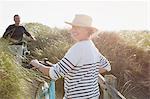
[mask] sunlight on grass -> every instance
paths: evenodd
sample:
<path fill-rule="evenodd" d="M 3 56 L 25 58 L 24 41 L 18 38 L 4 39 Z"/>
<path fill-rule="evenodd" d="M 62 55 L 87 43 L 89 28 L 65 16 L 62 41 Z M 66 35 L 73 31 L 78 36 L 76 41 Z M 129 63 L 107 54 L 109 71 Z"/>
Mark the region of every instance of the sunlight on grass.
<path fill-rule="evenodd" d="M 129 99 L 147 99 L 148 95 L 149 95 L 148 90 L 149 84 L 150 82 L 147 75 L 149 71 L 150 47 L 150 31 L 120 31 L 119 33 L 111 32 L 105 32 L 101 33 L 95 38 L 93 40 L 100 52 L 107 58 L 108 58 L 112 65 L 112 69 L 111 73 L 117 77 L 118 81 L 118 90 Z M 37 87 L 33 86 L 34 84 L 38 86 L 38 82 L 36 79 L 42 79 L 41 74 L 34 71 L 25 69 L 20 65 L 15 63 L 15 59 L 7 49 L 7 42 L 1 38 L 0 43 L 0 93 L 1 99 L 15 99 L 21 96 L 21 99 L 26 98 L 25 96 L 33 97 L 34 94 Z M 47 26 L 37 23 L 29 23 L 25 25 L 26 29 L 36 37 L 37 41 L 28 42 L 28 47 L 31 52 L 30 60 L 33 59 L 37 59 L 41 60 L 41 59 L 46 57 L 53 63 L 57 62 L 63 57 L 66 52 L 74 43 L 70 36 L 65 29 L 51 28 Z M 63 84 L 62 80 L 56 81 L 56 94 L 58 99 L 62 98 L 63 94 Z M 24 39 L 27 40 L 29 39 Z"/>

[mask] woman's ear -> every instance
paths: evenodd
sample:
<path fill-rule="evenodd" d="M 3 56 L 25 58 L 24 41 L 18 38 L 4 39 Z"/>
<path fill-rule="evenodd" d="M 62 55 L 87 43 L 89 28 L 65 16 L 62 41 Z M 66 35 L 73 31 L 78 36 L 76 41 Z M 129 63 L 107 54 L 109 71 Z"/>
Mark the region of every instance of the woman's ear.
<path fill-rule="evenodd" d="M 87 28 L 87 30 L 90 35 L 94 33 L 96 30 L 93 29 L 95 28 Z"/>

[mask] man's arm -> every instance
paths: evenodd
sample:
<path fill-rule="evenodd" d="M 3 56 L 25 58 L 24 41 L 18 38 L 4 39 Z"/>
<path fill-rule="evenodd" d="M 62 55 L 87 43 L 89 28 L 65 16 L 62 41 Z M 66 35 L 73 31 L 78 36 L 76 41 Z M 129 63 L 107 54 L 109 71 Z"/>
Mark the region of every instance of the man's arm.
<path fill-rule="evenodd" d="M 25 34 L 30 37 L 32 35 L 28 32 L 27 31 L 23 26 L 22 26 L 23 29 Z"/>
<path fill-rule="evenodd" d="M 10 32 L 10 26 L 8 26 L 3 35 L 3 36 L 1 37 L 6 39 L 7 37 L 10 33 L 9 30 Z"/>
<path fill-rule="evenodd" d="M 28 31 L 27 33 L 27 31 L 23 26 L 24 32 L 28 37 L 31 37 L 31 39 L 36 40 Z"/>

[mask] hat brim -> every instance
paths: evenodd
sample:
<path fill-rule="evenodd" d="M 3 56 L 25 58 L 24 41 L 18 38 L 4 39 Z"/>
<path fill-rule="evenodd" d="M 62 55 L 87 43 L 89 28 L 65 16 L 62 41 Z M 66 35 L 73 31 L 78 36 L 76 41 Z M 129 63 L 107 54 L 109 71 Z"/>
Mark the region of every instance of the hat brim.
<path fill-rule="evenodd" d="M 66 22 L 64 23 L 68 24 L 72 26 L 76 26 L 80 27 L 89 28 L 93 30 L 93 32 L 97 32 L 99 30 L 97 28 L 90 26 L 91 27 L 85 26 L 77 25 L 70 22 Z"/>

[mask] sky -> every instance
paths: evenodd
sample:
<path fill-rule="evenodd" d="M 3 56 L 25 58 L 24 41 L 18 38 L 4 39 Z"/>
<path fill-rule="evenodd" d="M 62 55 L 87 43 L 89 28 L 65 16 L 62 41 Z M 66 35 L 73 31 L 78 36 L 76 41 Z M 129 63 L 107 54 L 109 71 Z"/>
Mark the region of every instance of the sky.
<path fill-rule="evenodd" d="M 150 30 L 150 2 L 147 0 L 142 0 L 134 1 L 136 0 L 130 1 L 126 1 L 112 0 L 114 1 L 109 0 L 101 1 L 103 0 L 97 1 L 90 1 L 92 0 L 86 1 L 85 0 L 79 1 L 81 0 L 73 1 L 44 1 L 35 1 L 37 0 L 29 1 L 30 0 L 25 1 L 21 0 L 22 1 L 16 1 L 8 0 L 10 1 L 4 0 L 6 1 L 0 1 L 0 36 L 3 34 L 8 25 L 13 24 L 13 17 L 15 14 L 19 14 L 21 18 L 21 23 L 36 22 L 52 27 L 65 28 L 69 26 L 64 23 L 64 21 L 68 21 L 71 22 L 76 14 L 86 14 L 92 17 L 93 19 L 93 26 L 94 26 L 103 31 L 109 31 L 130 30 Z"/>

